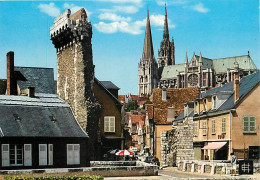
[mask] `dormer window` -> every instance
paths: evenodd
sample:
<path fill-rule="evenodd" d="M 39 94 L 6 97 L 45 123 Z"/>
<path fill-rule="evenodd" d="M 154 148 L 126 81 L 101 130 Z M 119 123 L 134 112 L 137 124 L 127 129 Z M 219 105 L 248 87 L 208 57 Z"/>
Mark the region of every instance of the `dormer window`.
<path fill-rule="evenodd" d="M 216 109 L 216 96 L 213 96 L 212 99 L 212 109 Z"/>

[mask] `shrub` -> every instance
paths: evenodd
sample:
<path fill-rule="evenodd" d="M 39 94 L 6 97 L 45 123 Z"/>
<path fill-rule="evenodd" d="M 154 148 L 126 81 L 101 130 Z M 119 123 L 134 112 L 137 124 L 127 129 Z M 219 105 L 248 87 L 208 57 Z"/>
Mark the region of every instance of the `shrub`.
<path fill-rule="evenodd" d="M 53 176 L 37 177 L 26 177 L 10 176 L 6 176 L 5 175 L 4 180 L 102 180 L 104 179 L 103 176 L 95 175 L 88 175 L 84 176 Z"/>

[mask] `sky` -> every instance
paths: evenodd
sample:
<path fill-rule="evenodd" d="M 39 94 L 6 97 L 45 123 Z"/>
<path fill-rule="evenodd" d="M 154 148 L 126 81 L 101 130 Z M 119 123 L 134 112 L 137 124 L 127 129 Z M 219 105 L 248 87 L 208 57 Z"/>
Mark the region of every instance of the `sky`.
<path fill-rule="evenodd" d="M 175 46 L 175 64 L 184 63 L 186 51 L 190 60 L 194 52 L 197 54 L 202 53 L 202 56 L 213 59 L 227 57 L 246 55 L 250 50 L 250 55 L 258 68 L 260 67 L 259 16 L 259 0 L 156 0 L 152 1 L 144 0 L 116 0 L 60 1 L 35 1 L 0 1 L 0 78 L 6 78 L 6 53 L 13 50 L 15 54 L 15 66 L 38 67 L 49 67 L 54 68 L 56 77 L 56 67 L 57 62 L 56 51 L 50 39 L 49 29 L 56 17 L 67 9 L 71 9 L 72 13 L 83 7 L 86 9 L 89 20 L 93 27 L 92 47 L 93 49 L 93 62 L 95 65 L 95 76 L 102 81 L 111 81 L 120 88 L 119 94 L 137 94 L 138 76 L 138 63 L 142 55 L 144 41 L 145 25 L 148 8 L 150 15 L 154 53 L 157 60 L 159 47 L 163 36 L 163 27 L 165 8 L 165 2 L 167 6 L 170 38 L 174 38 Z"/>

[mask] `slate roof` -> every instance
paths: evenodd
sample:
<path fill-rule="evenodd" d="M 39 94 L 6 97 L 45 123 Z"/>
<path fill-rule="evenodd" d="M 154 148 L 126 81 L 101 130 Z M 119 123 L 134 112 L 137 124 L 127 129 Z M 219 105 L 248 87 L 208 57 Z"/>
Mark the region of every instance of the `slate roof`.
<path fill-rule="evenodd" d="M 227 68 L 229 68 L 233 69 L 234 67 L 234 62 L 237 61 L 239 65 L 240 68 L 247 70 L 256 70 L 257 68 L 250 56 L 246 55 L 242 56 L 238 56 L 225 58 L 216 59 L 213 59 L 213 63 L 214 69 L 216 72 L 217 73 L 226 72 L 227 70 Z"/>
<path fill-rule="evenodd" d="M 116 86 L 113 82 L 109 81 L 100 81 L 103 85 L 104 86 L 108 89 L 114 89 L 119 90 L 120 88 Z"/>
<path fill-rule="evenodd" d="M 86 133 L 82 130 L 77 122 L 74 117 L 69 105 L 55 95 L 45 94 L 36 94 L 37 97 L 33 98 L 26 96 L 14 96 L 0 95 L 0 127 L 2 131 L 0 135 L 2 137 L 88 137 Z"/>
<path fill-rule="evenodd" d="M 246 70 L 257 70 L 257 68 L 253 61 L 249 55 L 245 55 L 241 56 L 237 56 L 224 58 L 215 59 L 211 59 L 203 57 L 202 58 L 203 65 L 203 69 L 208 69 L 206 68 L 213 69 L 217 74 L 222 73 L 226 73 L 228 68 L 231 69 L 235 68 L 234 67 L 234 62 L 237 61 L 239 65 L 240 68 Z M 169 79 L 176 78 L 179 73 L 179 72 L 183 72 L 185 70 L 184 63 L 183 64 L 179 64 L 167 66 L 163 68 L 161 80 L 165 80 Z M 199 57 L 201 56 L 195 55 L 196 60 L 199 61 Z"/>
<path fill-rule="evenodd" d="M 26 89 L 28 87 L 35 87 L 35 92 L 38 93 L 42 93 L 55 94 L 56 92 L 56 88 L 55 90 L 56 85 L 54 79 L 54 75 L 53 68 L 49 68 L 29 67 L 21 67 L 15 66 L 14 68 L 15 72 L 16 80 L 17 78 L 17 83 L 22 91 L 22 89 Z"/>
<path fill-rule="evenodd" d="M 161 80 L 172 79 L 170 78 L 176 77 L 176 79 L 178 74 L 180 74 L 178 73 L 185 70 L 185 64 L 177 64 L 175 65 L 165 66 L 163 69 L 162 73 L 162 77 Z"/>

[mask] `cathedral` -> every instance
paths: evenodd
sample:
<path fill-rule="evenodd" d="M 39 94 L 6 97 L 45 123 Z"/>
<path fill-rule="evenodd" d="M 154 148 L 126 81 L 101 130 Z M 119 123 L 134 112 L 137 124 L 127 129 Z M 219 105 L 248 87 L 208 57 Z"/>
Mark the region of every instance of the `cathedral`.
<path fill-rule="evenodd" d="M 158 51 L 158 65 L 154 56 L 154 55 L 150 22 L 148 10 L 147 16 L 145 38 L 144 43 L 143 54 L 138 65 L 138 92 L 139 96 L 148 96 L 152 94 L 152 89 L 157 88 L 183 88 L 196 87 L 204 90 L 221 85 L 234 80 L 233 75 L 235 68 L 233 67 L 239 65 L 239 78 L 246 76 L 258 70 L 256 66 L 251 58 L 249 53 L 246 55 L 214 59 L 203 57 L 201 53 L 198 55 L 194 54 L 189 62 L 187 52 L 184 63 L 180 64 L 175 64 L 175 49 L 174 40 L 170 41 L 169 35 L 167 14 L 167 10 L 165 6 L 165 18 L 164 23 L 163 38 L 160 44 L 160 48 Z"/>

